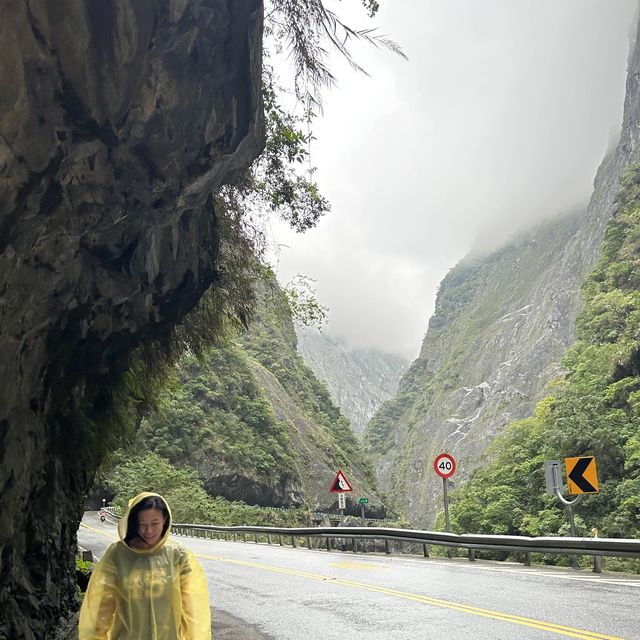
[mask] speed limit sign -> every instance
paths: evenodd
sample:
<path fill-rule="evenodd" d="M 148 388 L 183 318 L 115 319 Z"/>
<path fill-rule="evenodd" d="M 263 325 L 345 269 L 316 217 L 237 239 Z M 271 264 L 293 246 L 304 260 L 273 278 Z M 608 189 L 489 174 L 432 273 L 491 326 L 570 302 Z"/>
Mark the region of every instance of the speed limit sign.
<path fill-rule="evenodd" d="M 451 477 L 455 473 L 456 465 L 454 458 L 449 454 L 444 453 L 437 456 L 434 462 L 434 469 L 437 474 L 444 479 Z"/>

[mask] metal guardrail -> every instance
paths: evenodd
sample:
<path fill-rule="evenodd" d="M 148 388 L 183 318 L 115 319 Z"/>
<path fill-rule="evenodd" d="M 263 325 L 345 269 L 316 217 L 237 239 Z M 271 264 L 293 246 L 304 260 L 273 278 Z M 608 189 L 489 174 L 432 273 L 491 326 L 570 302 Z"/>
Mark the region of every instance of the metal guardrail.
<path fill-rule="evenodd" d="M 519 552 L 524 554 L 523 564 L 530 566 L 530 553 L 553 554 L 574 556 L 593 555 L 593 571 L 601 573 L 601 558 L 606 556 L 613 557 L 640 558 L 640 540 L 634 539 L 571 537 L 535 537 L 448 533 L 417 530 L 374 527 L 311 527 L 295 528 L 248 526 L 226 526 L 172 523 L 172 534 L 196 537 L 212 538 L 224 535 L 226 540 L 232 534 L 235 541 L 240 534 L 245 542 L 247 534 L 252 534 L 257 544 L 261 535 L 270 545 L 274 536 L 278 538 L 278 543 L 284 546 L 284 539 L 290 538 L 292 547 L 298 547 L 297 540 L 301 538 L 307 540 L 307 548 L 313 548 L 311 540 L 324 539 L 324 546 L 329 550 L 336 547 L 329 541 L 338 539 L 351 541 L 351 551 L 358 553 L 357 541 L 382 541 L 387 554 L 391 553 L 390 541 L 422 545 L 424 557 L 429 557 L 428 546 L 438 546 L 469 549 L 469 560 L 474 561 L 476 550 Z M 119 518 L 113 507 L 106 507 L 109 514 L 116 522 Z"/>
<path fill-rule="evenodd" d="M 284 539 L 290 539 L 293 547 L 298 546 L 298 539 L 307 539 L 307 548 L 313 548 L 311 541 L 320 538 L 329 551 L 332 547 L 331 540 L 339 539 L 350 540 L 353 552 L 357 552 L 357 541 L 384 541 L 386 553 L 391 553 L 389 542 L 394 541 L 422 545 L 425 557 L 429 555 L 428 546 L 469 549 L 469 560 L 475 560 L 476 550 L 519 552 L 524 553 L 524 565 L 530 565 L 530 553 L 553 554 L 576 556 L 583 555 L 594 556 L 594 572 L 601 572 L 599 560 L 602 556 L 640 558 L 640 540 L 628 539 L 567 537 L 532 537 L 468 534 L 460 534 L 415 530 L 371 527 L 323 527 L 289 528 L 249 526 L 222 526 L 187 524 L 172 524 L 172 534 L 209 538 L 233 535 L 235 541 L 240 534 L 246 542 L 246 534 L 253 534 L 256 544 L 261 536 L 271 545 L 272 537 L 276 536 L 282 546 Z"/>

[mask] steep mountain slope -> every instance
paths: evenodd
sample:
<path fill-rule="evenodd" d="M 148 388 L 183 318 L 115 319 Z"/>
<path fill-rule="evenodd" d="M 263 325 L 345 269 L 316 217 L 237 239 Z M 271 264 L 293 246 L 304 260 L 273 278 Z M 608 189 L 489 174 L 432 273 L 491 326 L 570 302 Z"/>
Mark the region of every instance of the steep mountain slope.
<path fill-rule="evenodd" d="M 329 489 L 338 469 L 342 469 L 352 483 L 356 497 L 367 496 L 373 509 L 380 510 L 382 504 L 371 465 L 365 461 L 361 447 L 351 430 L 349 422 L 332 402 L 327 391 L 296 352 L 296 338 L 286 298 L 273 279 L 260 287 L 258 311 L 249 331 L 230 345 L 209 351 L 200 363 L 193 357 L 185 358 L 176 372 L 173 384 L 160 398 L 158 411 L 144 419 L 138 441 L 176 466 L 195 468 L 209 494 L 263 506 L 284 506 L 305 505 L 314 509 L 335 507 L 336 499 Z"/>
<path fill-rule="evenodd" d="M 368 422 L 375 413 L 383 401 L 390 399 L 396 394 L 401 375 L 405 372 L 409 364 L 403 357 L 369 348 L 351 348 L 342 339 L 302 326 L 296 326 L 299 352 L 318 378 L 326 384 L 333 400 L 350 420 L 355 434 L 361 437 Z"/>
<path fill-rule="evenodd" d="M 640 502 L 638 498 L 640 483 L 640 165 L 634 165 L 624 174 L 619 209 L 607 227 L 601 259 L 583 286 L 585 306 L 577 322 L 577 339 L 561 361 L 568 372 L 550 388 L 547 397 L 537 405 L 535 415 L 510 425 L 504 435 L 492 442 L 486 464 L 474 474 L 470 482 L 452 496 L 452 524 L 458 530 L 475 532 L 538 535 L 560 534 L 568 525 L 561 504 L 545 492 L 543 461 L 571 456 L 595 456 L 600 489 L 596 495 L 589 495 L 577 510 L 578 535 L 587 535 L 594 526 L 606 537 L 638 537 Z M 634 561 L 637 571 L 640 563 Z"/>
<path fill-rule="evenodd" d="M 594 192 L 586 212 L 550 222 L 522 236 L 488 257 L 463 259 L 443 280 L 421 353 L 401 381 L 398 397 L 383 406 L 370 423 L 364 438 L 377 460 L 377 469 L 383 490 L 391 495 L 413 520 L 429 526 L 441 502 L 441 482 L 432 469 L 432 461 L 441 450 L 451 452 L 459 461 L 459 470 L 452 482 L 459 485 L 479 463 L 482 452 L 511 420 L 531 415 L 537 401 L 542 397 L 546 383 L 560 371 L 558 362 L 575 337 L 575 321 L 582 305 L 580 286 L 596 262 L 606 223 L 612 216 L 622 168 L 638 157 L 640 59 L 636 49 L 630 62 L 622 134 L 616 150 L 604 160 L 596 176 Z"/>

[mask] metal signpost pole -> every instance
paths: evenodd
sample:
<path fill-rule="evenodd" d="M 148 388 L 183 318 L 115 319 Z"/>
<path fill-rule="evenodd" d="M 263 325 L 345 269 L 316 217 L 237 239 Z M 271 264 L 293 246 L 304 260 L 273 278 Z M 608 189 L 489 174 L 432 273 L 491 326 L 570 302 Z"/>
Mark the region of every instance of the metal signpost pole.
<path fill-rule="evenodd" d="M 443 477 L 443 489 L 444 501 L 445 523 L 445 530 L 448 534 L 450 532 L 449 513 L 448 488 L 448 479 L 445 477 Z M 452 558 L 452 551 L 450 547 L 447 547 L 447 554 L 448 558 Z"/>
<path fill-rule="evenodd" d="M 448 534 L 450 531 L 449 513 L 448 492 L 448 479 L 455 473 L 456 467 L 456 462 L 452 455 L 446 453 L 442 453 L 438 455 L 434 461 L 434 471 L 443 479 L 443 487 L 445 518 L 445 530 Z M 447 555 L 450 559 L 452 556 L 452 551 L 450 547 L 447 547 Z"/>
<path fill-rule="evenodd" d="M 576 537 L 576 531 L 574 515 L 574 506 L 581 502 L 584 496 L 583 494 L 579 495 L 573 500 L 567 500 L 562 494 L 562 484 L 560 474 L 560 463 L 557 461 L 550 461 L 544 463 L 549 466 L 550 478 L 549 478 L 551 486 L 546 488 L 552 490 L 563 505 L 567 507 L 568 518 L 570 527 L 570 533 L 572 537 Z M 573 569 L 580 569 L 577 557 L 573 554 L 571 557 L 571 565 Z"/>
<path fill-rule="evenodd" d="M 570 533 L 572 537 L 576 537 L 576 530 L 574 516 L 573 502 L 567 505 L 568 516 L 570 527 Z"/>
<path fill-rule="evenodd" d="M 450 532 L 449 513 L 448 490 L 448 486 L 447 478 L 442 477 L 443 483 L 444 502 L 445 520 L 445 530 L 447 533 Z"/>
<path fill-rule="evenodd" d="M 571 536 L 576 538 L 576 532 L 573 507 L 583 500 L 584 495 L 579 495 L 572 501 L 567 500 L 562 494 L 559 487 L 556 487 L 556 496 L 567 508 Z M 573 569 L 580 569 L 577 557 L 573 554 L 571 557 L 571 565 Z"/>

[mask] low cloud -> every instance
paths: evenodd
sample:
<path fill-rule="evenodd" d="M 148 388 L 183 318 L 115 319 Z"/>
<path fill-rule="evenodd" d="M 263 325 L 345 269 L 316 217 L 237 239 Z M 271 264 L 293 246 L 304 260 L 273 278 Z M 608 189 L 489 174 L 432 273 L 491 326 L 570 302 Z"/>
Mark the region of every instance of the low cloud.
<path fill-rule="evenodd" d="M 433 308 L 437 286 L 448 270 L 473 247 L 501 243 L 517 229 L 587 203 L 597 167 L 620 130 L 630 32 L 636 0 L 408 0 L 402 3 L 385 0 L 376 21 L 402 45 L 410 59 L 408 63 L 387 52 L 358 46 L 356 56 L 372 76 L 357 75 L 335 62 L 340 85 L 325 97 L 324 117 L 316 124 L 312 160 L 318 168 L 317 180 L 334 209 L 315 229 L 300 237 L 274 222 L 275 242 L 285 245 L 279 253 L 277 269 L 282 282 L 299 272 L 315 278 L 320 301 L 330 307 L 330 329 L 356 346 L 373 346 L 415 358 Z"/>

